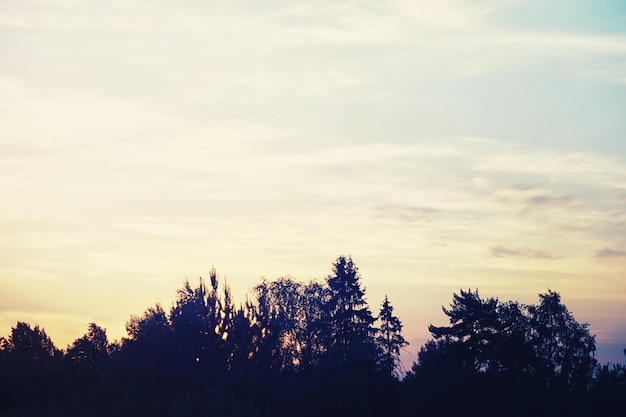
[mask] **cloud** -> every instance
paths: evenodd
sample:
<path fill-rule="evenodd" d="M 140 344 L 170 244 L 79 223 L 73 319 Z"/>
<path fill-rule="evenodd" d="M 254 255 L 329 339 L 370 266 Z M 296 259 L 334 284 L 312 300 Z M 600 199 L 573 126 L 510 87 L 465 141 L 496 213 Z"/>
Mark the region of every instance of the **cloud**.
<path fill-rule="evenodd" d="M 387 205 L 383 205 L 376 208 L 381 218 L 391 219 L 402 222 L 432 222 L 434 215 L 442 210 L 433 207 L 419 206 L 388 205 Z"/>
<path fill-rule="evenodd" d="M 626 165 L 621 157 L 599 152 L 567 152 L 550 149 L 536 149 L 524 148 L 512 143 L 500 142 L 495 144 L 482 154 L 473 155 L 473 169 L 480 172 L 503 173 L 522 175 L 526 181 L 543 177 L 555 183 L 567 182 L 580 185 L 622 187 L 626 172 Z"/>
<path fill-rule="evenodd" d="M 493 6 L 487 3 L 477 4 L 454 0 L 440 1 L 435 2 L 429 1 L 412 1 L 400 2 L 400 11 L 407 14 L 417 22 L 422 25 L 445 29 L 473 28 L 480 24 L 493 10 Z"/>
<path fill-rule="evenodd" d="M 526 248 L 512 248 L 499 245 L 490 248 L 491 253 L 495 258 L 517 257 L 529 259 L 557 259 L 552 255 L 543 251 Z"/>
<path fill-rule="evenodd" d="M 571 196 L 553 196 L 545 194 L 541 194 L 528 198 L 526 201 L 526 206 L 522 212 L 528 212 L 533 209 L 538 208 L 547 208 L 561 206 L 567 204 L 573 200 Z"/>
<path fill-rule="evenodd" d="M 622 54 L 626 53 L 626 37 L 621 35 L 614 36 L 604 35 L 582 35 L 567 33 L 554 34 L 552 33 L 509 33 L 493 39 L 493 43 L 505 46 L 512 46 L 534 48 L 540 48 L 544 50 L 579 52 L 603 54 Z M 485 39 L 481 42 L 489 43 L 490 41 Z"/>
<path fill-rule="evenodd" d="M 571 201 L 571 197 L 567 196 L 561 196 L 557 197 L 546 195 L 538 195 L 531 198 L 527 201 L 529 205 L 536 206 L 549 206 L 560 205 Z"/>
<path fill-rule="evenodd" d="M 604 248 L 597 251 L 594 256 L 597 258 L 602 259 L 617 258 L 621 258 L 626 257 L 626 251 L 621 250 L 617 250 L 609 248 Z"/>

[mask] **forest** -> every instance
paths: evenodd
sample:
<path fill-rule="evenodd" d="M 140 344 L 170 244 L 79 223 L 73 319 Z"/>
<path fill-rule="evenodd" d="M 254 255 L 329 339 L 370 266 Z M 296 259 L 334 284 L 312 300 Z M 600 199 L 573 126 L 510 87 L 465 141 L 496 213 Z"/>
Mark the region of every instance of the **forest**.
<path fill-rule="evenodd" d="M 369 306 L 359 270 L 350 256 L 338 256 L 326 279 L 301 282 L 290 277 L 261 281 L 243 302 L 236 304 L 228 285 L 222 285 L 213 267 L 206 282 L 202 277 L 196 285 L 185 281 L 169 311 L 159 304 L 149 307 L 140 315 L 132 315 L 126 324 L 127 336 L 118 341 L 109 341 L 105 329 L 94 323 L 88 324 L 86 333 L 64 349 L 57 348 L 41 326 L 18 321 L 8 336 L 0 338 L 0 415 L 5 416 L 418 416 L 558 416 L 625 415 L 626 365 L 598 363 L 594 357 L 595 339 L 586 323 L 578 323 L 561 300 L 559 293 L 551 290 L 538 296 L 537 305 L 480 297 L 478 290 L 460 290 L 443 311 L 449 323 L 427 327 L 432 337 L 420 349 L 411 369 L 403 370 L 399 354 L 409 346 L 402 333 L 403 326 L 387 296 L 374 309 Z"/>

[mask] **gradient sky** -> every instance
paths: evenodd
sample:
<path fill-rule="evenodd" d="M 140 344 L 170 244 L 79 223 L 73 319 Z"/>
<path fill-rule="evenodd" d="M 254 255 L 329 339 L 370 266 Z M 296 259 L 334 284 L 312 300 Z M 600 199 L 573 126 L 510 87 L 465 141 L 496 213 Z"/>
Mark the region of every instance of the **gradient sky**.
<path fill-rule="evenodd" d="M 41 325 L 61 349 L 84 334 L 91 320 L 106 328 L 111 339 L 121 339 L 127 319 L 159 301 L 168 309 L 184 280 L 207 276 L 212 265 L 232 287 L 237 303 L 263 277 L 292 276 L 301 280 L 326 277 L 336 256 L 351 254 L 361 272 L 372 311 L 376 312 L 387 293 L 411 343 L 404 359 L 409 365 L 428 336 L 427 324 L 446 324 L 442 309 L 460 289 L 478 289 L 482 296 L 537 304 L 539 294 L 554 289 L 579 322 L 588 322 L 597 339 L 599 361 L 623 362 L 626 340 L 626 5 L 623 1 L 521 0 L 451 1 L 151 1 L 2 0 L 0 12 L 0 335 L 7 335 L 18 319 Z"/>

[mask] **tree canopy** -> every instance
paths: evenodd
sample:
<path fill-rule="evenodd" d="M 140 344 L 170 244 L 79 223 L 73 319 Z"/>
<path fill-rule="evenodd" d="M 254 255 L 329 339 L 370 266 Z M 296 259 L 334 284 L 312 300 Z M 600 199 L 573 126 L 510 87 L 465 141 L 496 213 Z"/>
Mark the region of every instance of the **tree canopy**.
<path fill-rule="evenodd" d="M 375 318 L 371 312 L 359 270 L 350 256 L 339 256 L 332 264 L 330 274 L 323 280 L 298 281 L 291 276 L 259 282 L 242 303 L 236 304 L 228 284 L 220 281 L 214 267 L 210 270 L 208 284 L 201 277 L 195 285 L 186 280 L 168 311 L 160 303 L 149 307 L 140 315 L 131 315 L 126 325 L 127 336 L 117 341 L 110 341 L 104 328 L 89 322 L 86 333 L 64 349 L 56 348 L 43 328 L 19 321 L 6 338 L 0 338 L 0 411 L 3 416 L 34 415 L 224 415 L 316 416 L 321 415 L 403 415 L 421 413 L 440 415 L 483 415 L 486 402 L 504 415 L 586 415 L 616 406 L 626 394 L 626 367 L 617 364 L 599 366 L 594 358 L 595 340 L 586 323 L 578 323 L 562 302 L 560 294 L 551 290 L 541 295 L 536 306 L 480 297 L 478 290 L 462 290 L 452 296 L 451 306 L 442 308 L 449 324 L 427 326 L 432 336 L 419 350 L 411 370 L 405 376 L 400 357 L 409 344 L 403 335 L 403 325 L 386 295 Z"/>
<path fill-rule="evenodd" d="M 510 301 L 502 304 L 497 298 L 482 299 L 477 291 L 461 290 L 459 294 L 454 294 L 450 308 L 442 308 L 449 320 L 450 326 L 429 326 L 433 339 L 422 348 L 413 369 L 415 374 L 431 372 L 441 367 L 454 367 L 461 371 L 479 374 L 502 374 L 513 375 L 518 379 L 544 385 L 546 389 L 558 391 L 585 391 L 596 366 L 595 355 L 595 337 L 589 333 L 588 324 L 577 322 L 560 300 L 560 295 L 552 290 L 539 295 L 540 304 L 536 305 L 523 305 Z"/>

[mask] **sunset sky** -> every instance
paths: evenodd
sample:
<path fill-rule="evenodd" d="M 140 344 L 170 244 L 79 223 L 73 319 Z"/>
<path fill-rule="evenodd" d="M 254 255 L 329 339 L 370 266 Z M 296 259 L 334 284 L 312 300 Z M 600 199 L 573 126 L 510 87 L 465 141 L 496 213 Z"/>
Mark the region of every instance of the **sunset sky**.
<path fill-rule="evenodd" d="M 454 291 L 477 288 L 482 296 L 537 304 L 539 293 L 555 290 L 579 322 L 588 322 L 598 344 L 598 360 L 623 363 L 626 334 L 626 3 L 620 0 L 352 1 L 151 1 L 3 0 L 0 4 L 0 336 L 6 336 L 18 320 L 41 325 L 60 349 L 84 334 L 91 320 L 106 328 L 111 340 L 125 336 L 125 321 L 159 301 L 168 309 L 186 278 L 194 283 L 214 265 L 221 279 L 232 286 L 236 303 L 263 277 L 325 278 L 338 255 L 353 255 L 374 313 L 387 293 L 411 344 L 403 359 L 409 365 L 428 336 L 427 325 L 447 323 L 440 306 L 450 304 Z"/>

